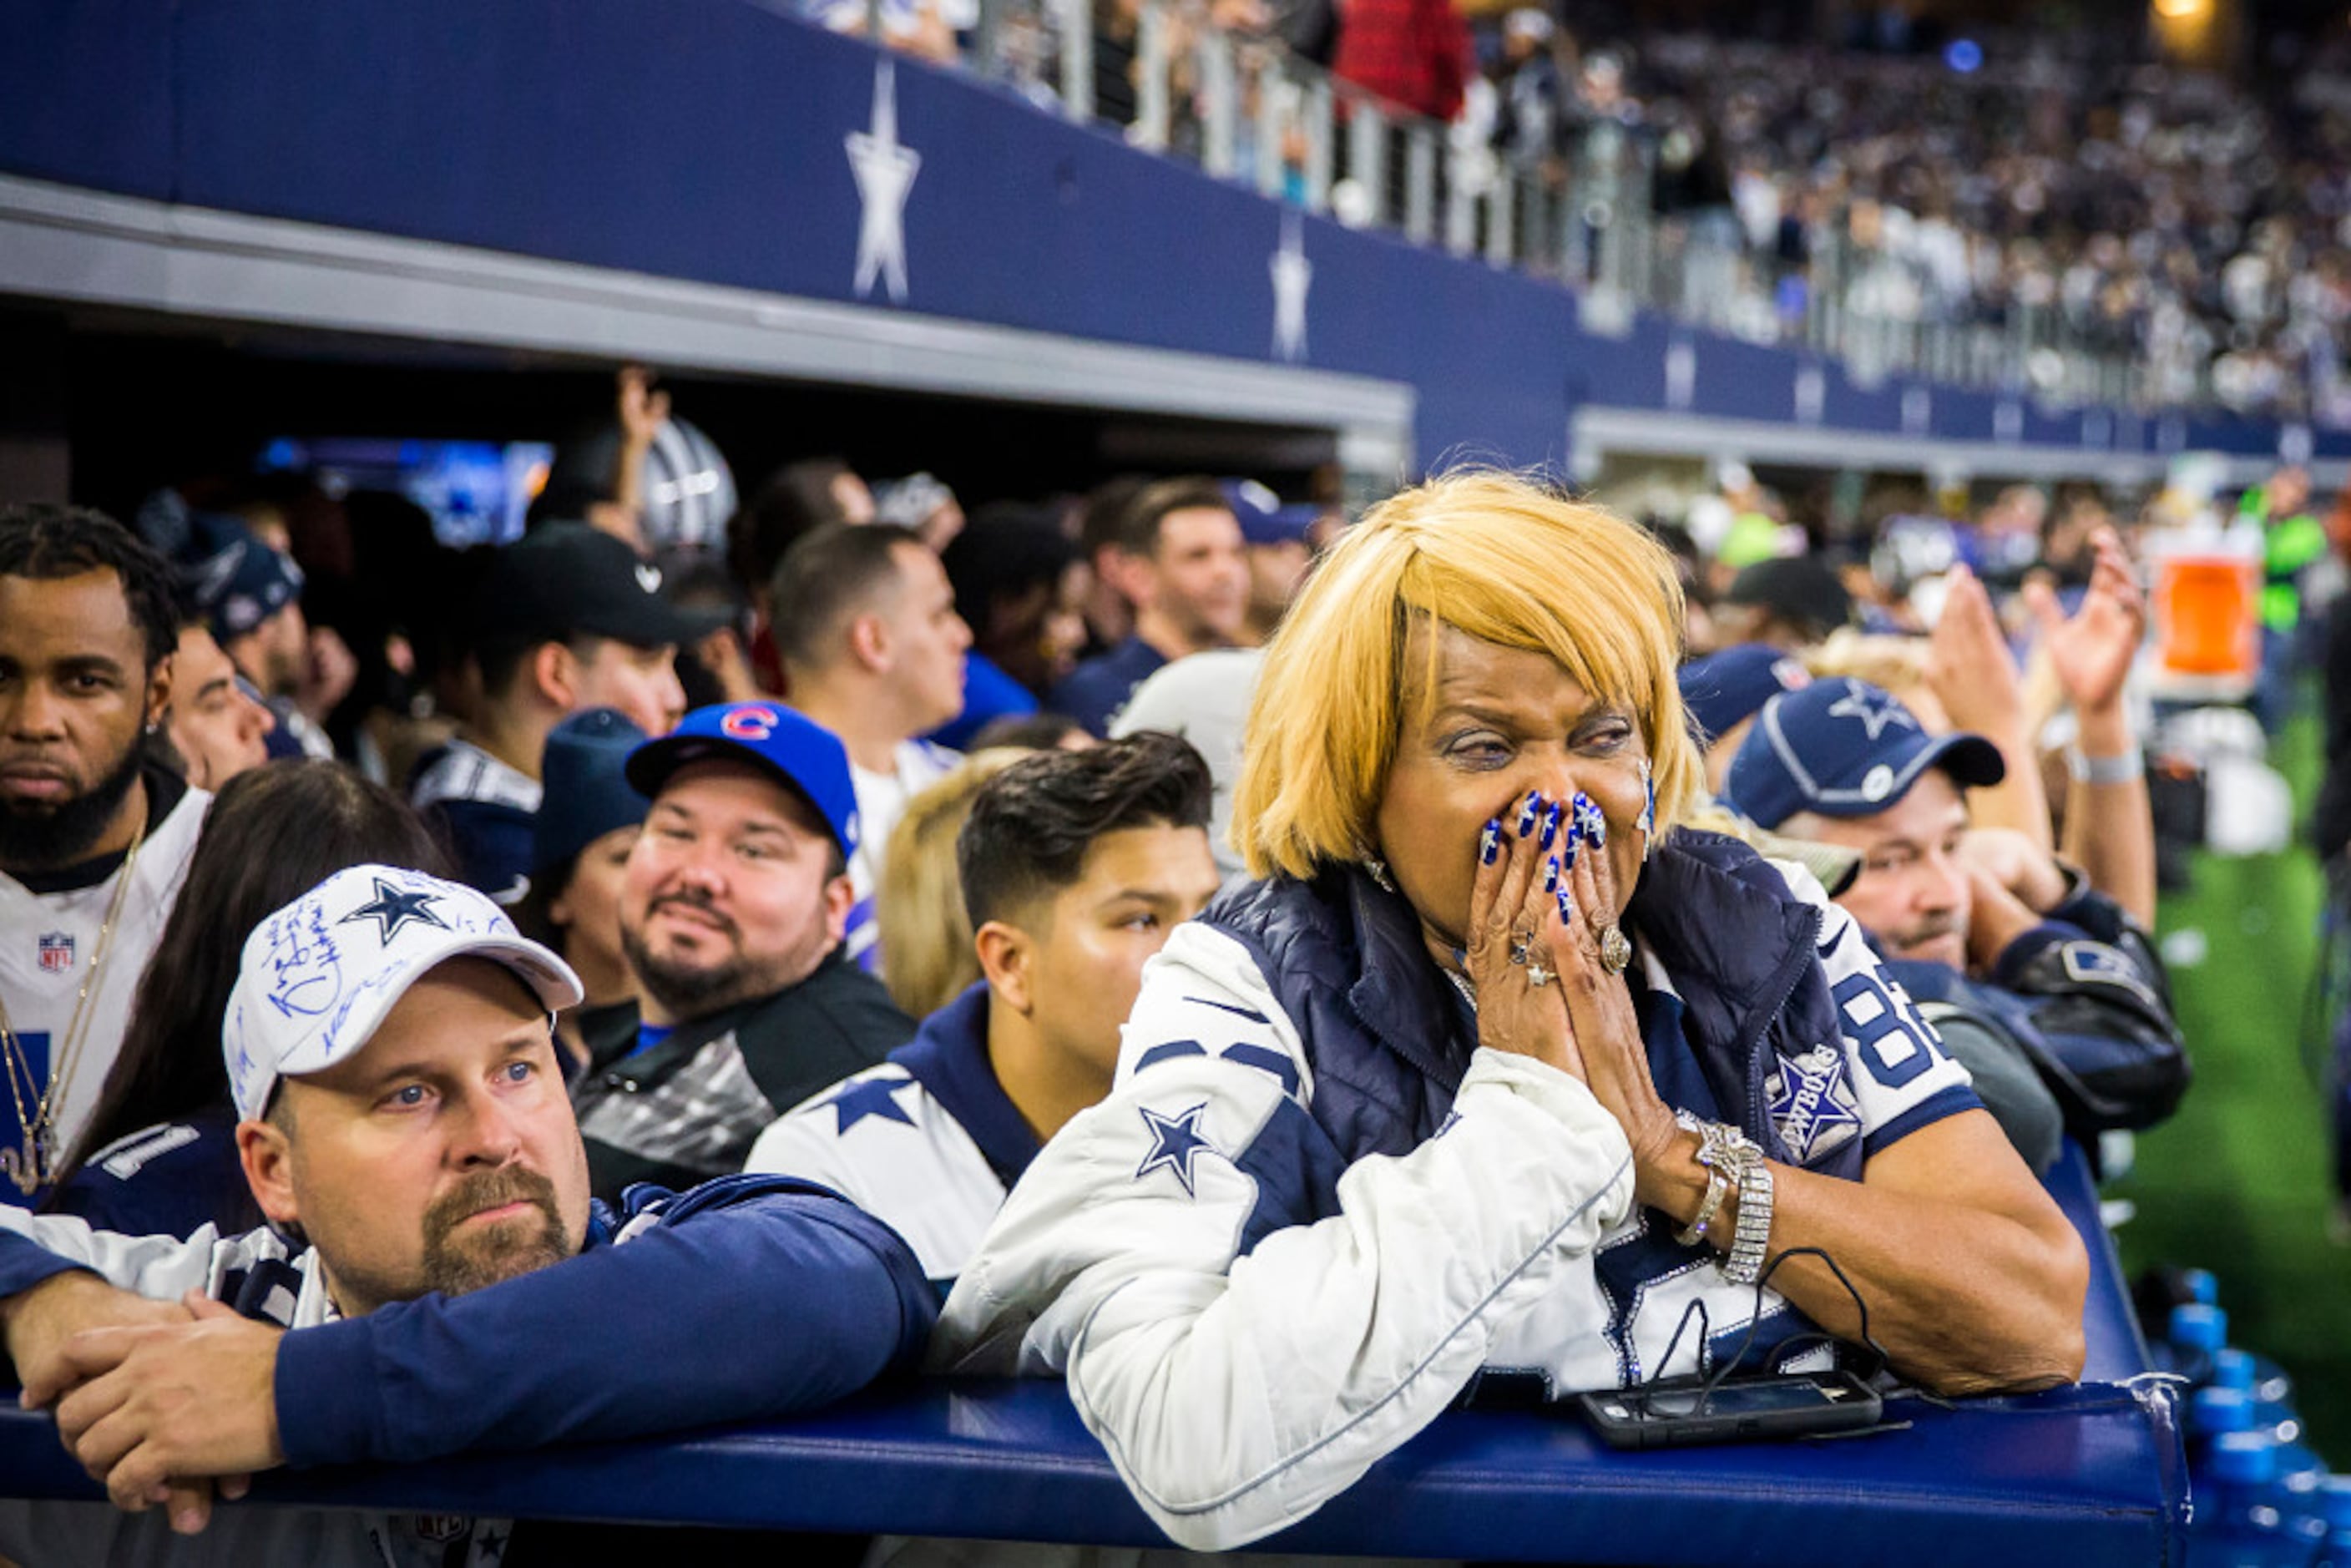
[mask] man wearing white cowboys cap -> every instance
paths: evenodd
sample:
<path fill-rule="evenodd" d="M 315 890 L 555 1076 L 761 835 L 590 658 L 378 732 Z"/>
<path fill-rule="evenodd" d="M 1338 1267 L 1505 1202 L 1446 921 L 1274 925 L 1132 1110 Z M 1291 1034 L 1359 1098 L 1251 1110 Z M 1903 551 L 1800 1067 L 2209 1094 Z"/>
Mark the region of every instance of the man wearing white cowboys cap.
<path fill-rule="evenodd" d="M 475 891 L 405 870 L 363 865 L 338 873 L 265 921 L 247 941 L 223 1030 L 242 1163 L 269 1228 L 230 1238 L 203 1228 L 186 1241 L 97 1233 L 77 1219 L 0 1210 L 0 1330 L 29 1404 L 54 1408 L 65 1444 L 120 1505 L 0 1500 L 0 1555 L 28 1563 L 278 1562 L 438 1564 L 500 1555 L 507 1523 L 234 1508 L 202 1544 L 176 1540 L 211 1521 L 214 1490 L 240 1498 L 252 1472 L 274 1467 L 390 1461 L 629 1436 L 787 1413 L 841 1396 L 920 1353 L 936 1300 L 898 1237 L 827 1190 L 777 1177 L 730 1177 L 680 1195 L 638 1186 L 617 1212 L 590 1198 L 586 1159 L 551 1042 L 552 1014 L 580 996 L 573 973 Z M 789 1301 L 791 1334 L 743 1334 Z"/>

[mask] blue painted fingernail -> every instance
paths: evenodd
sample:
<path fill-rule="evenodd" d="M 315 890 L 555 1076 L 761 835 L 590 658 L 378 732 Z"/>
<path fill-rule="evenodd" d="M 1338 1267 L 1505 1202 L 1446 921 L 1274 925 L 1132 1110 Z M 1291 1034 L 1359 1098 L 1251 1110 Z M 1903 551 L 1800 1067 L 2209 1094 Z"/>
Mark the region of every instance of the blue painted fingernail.
<path fill-rule="evenodd" d="M 1559 802 L 1553 802 L 1544 819 L 1539 846 L 1547 849 L 1552 847 L 1562 821 L 1563 805 Z"/>
<path fill-rule="evenodd" d="M 1569 888 L 1562 886 L 1557 890 L 1556 895 L 1560 915 L 1562 924 L 1573 924 L 1574 917 L 1574 908 Z"/>
<path fill-rule="evenodd" d="M 1493 864 L 1498 856 L 1500 830 L 1499 819 L 1489 819 L 1481 832 L 1479 850 L 1481 863 L 1489 865 Z"/>
<path fill-rule="evenodd" d="M 1555 856 L 1548 860 L 1545 883 L 1545 892 L 1555 891 L 1558 887 L 1562 873 L 1561 860 Z"/>
<path fill-rule="evenodd" d="M 1578 847 L 1580 841 L 1580 830 L 1572 826 L 1564 838 L 1560 862 L 1564 871 L 1572 872 L 1575 864 Z"/>
<path fill-rule="evenodd" d="M 1522 839 L 1531 836 L 1534 831 L 1544 799 L 1540 793 L 1531 792 L 1527 798 L 1516 823 L 1516 835 Z"/>

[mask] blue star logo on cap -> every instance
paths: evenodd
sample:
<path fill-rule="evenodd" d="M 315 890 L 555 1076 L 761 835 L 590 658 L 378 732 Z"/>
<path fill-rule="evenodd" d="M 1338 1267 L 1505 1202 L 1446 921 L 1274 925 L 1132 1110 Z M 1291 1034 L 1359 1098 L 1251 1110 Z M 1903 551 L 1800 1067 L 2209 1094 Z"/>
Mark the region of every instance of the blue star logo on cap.
<path fill-rule="evenodd" d="M 1827 716 L 1854 718 L 1865 726 L 1869 742 L 1876 744 L 1886 727 L 1891 724 L 1916 730 L 1920 727 L 1915 717 L 1886 692 L 1850 682 L 1848 695 L 1830 706 L 1826 711 Z"/>
<path fill-rule="evenodd" d="M 1199 1134 L 1198 1127 L 1206 1108 L 1204 1102 L 1171 1119 L 1144 1107 L 1138 1108 L 1154 1145 L 1134 1176 L 1138 1180 L 1163 1167 L 1174 1174 L 1189 1197 L 1195 1194 L 1194 1160 L 1203 1148 L 1214 1152 L 1212 1145 Z"/>
<path fill-rule="evenodd" d="M 913 1120 L 893 1098 L 899 1091 L 912 1086 L 912 1080 L 879 1078 L 848 1085 L 824 1103 L 835 1109 L 837 1118 L 836 1135 L 844 1135 L 849 1130 L 867 1118 L 878 1118 L 914 1126 Z"/>
<path fill-rule="evenodd" d="M 368 918 L 379 922 L 379 943 L 388 946 L 396 934 L 410 921 L 450 930 L 445 922 L 433 913 L 431 906 L 439 895 L 424 891 L 403 892 L 381 877 L 373 878 L 373 900 L 354 909 L 336 924 L 349 924 Z"/>

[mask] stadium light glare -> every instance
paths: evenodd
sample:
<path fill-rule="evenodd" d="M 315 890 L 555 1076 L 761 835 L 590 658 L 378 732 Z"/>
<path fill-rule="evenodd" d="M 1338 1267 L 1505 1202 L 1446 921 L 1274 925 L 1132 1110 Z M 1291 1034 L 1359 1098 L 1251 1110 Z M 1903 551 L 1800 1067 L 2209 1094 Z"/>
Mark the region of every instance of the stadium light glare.
<path fill-rule="evenodd" d="M 2211 0 L 2153 0 L 2154 7 L 2158 15 L 2170 20 L 2180 21 L 2201 17 L 2209 14 L 2211 8 Z"/>
<path fill-rule="evenodd" d="M 1972 74 L 1983 65 L 1984 55 L 1981 47 L 1971 39 L 1962 37 L 1950 42 L 1944 53 L 1944 60 L 1949 68 L 1958 74 Z"/>

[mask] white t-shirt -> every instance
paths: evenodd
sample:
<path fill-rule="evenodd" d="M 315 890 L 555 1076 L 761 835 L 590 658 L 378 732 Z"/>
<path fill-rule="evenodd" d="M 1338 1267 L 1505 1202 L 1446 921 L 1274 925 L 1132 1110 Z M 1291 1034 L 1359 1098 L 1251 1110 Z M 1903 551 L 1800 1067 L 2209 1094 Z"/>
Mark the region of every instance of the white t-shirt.
<path fill-rule="evenodd" d="M 99 953 L 99 935 L 124 874 L 121 868 L 92 886 L 39 894 L 0 872 L 0 1003 L 36 1081 L 45 1085 L 57 1069 L 84 984 L 90 981 L 78 1053 L 60 1084 L 50 1155 L 57 1159 L 81 1133 L 120 1046 L 135 992 L 185 878 L 212 796 L 192 788 L 149 832 L 138 852 L 115 923 Z M 0 1087 L 0 1163 L 18 1160 L 25 1133 L 14 1099 Z M 13 1181 L 0 1176 L 0 1204 L 24 1206 L 29 1198 Z"/>
<path fill-rule="evenodd" d="M 901 743 L 894 751 L 893 770 L 885 774 L 851 765 L 859 817 L 858 848 L 849 862 L 854 898 L 848 920 L 845 945 L 847 956 L 868 972 L 877 971 L 881 960 L 874 902 L 890 836 L 913 797 L 947 775 L 964 760 L 961 753 L 916 738 Z"/>

